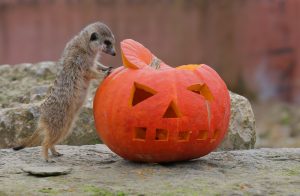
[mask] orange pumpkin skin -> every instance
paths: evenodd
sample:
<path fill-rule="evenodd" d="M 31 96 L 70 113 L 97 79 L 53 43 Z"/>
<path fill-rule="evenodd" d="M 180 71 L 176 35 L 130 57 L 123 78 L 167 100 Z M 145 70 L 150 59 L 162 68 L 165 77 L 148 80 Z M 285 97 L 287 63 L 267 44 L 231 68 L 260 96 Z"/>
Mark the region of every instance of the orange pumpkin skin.
<path fill-rule="evenodd" d="M 94 115 L 96 128 L 100 137 L 107 146 L 113 151 L 122 157 L 129 160 L 144 162 L 167 162 L 187 160 L 201 157 L 212 151 L 219 145 L 227 131 L 229 123 L 230 113 L 230 100 L 228 91 L 226 85 L 216 72 L 208 66 L 203 64 L 199 65 L 189 65 L 173 68 L 159 61 L 160 69 L 155 69 L 149 66 L 149 57 L 156 58 L 146 49 L 140 48 L 140 44 L 132 40 L 124 40 L 121 45 L 124 66 L 117 69 L 103 81 L 96 93 L 94 100 Z M 144 56 L 133 56 L 138 52 L 145 52 Z M 137 51 L 131 48 L 136 48 L 135 43 L 139 46 Z M 142 58 L 147 56 L 146 60 Z"/>

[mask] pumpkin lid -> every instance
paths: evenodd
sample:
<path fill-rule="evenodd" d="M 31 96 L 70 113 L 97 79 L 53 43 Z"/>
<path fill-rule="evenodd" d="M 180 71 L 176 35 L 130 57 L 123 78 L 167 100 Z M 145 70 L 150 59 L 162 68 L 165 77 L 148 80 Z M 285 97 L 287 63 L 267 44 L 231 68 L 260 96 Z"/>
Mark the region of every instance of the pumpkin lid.
<path fill-rule="evenodd" d="M 160 66 L 161 61 L 156 57 L 146 48 L 141 44 L 131 39 L 126 39 L 121 42 L 121 48 L 122 60 L 125 67 L 133 69 L 140 69 L 145 67 L 146 66 L 150 66 L 156 69 L 158 69 Z"/>

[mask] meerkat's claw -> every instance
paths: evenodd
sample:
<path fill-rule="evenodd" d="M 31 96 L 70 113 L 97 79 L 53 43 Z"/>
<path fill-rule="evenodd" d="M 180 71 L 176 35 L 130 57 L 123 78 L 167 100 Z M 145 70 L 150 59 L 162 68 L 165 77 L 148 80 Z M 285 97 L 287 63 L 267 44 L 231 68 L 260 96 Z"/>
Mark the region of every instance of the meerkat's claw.
<path fill-rule="evenodd" d="M 113 67 L 110 66 L 109 69 L 104 72 L 105 76 L 105 78 L 110 74 L 113 68 Z"/>
<path fill-rule="evenodd" d="M 96 63 L 99 67 L 98 68 L 102 71 L 106 71 L 110 69 L 111 67 L 106 66 L 97 61 Z"/>
<path fill-rule="evenodd" d="M 98 69 L 102 71 L 104 74 L 106 78 L 111 72 L 113 68 L 114 67 L 108 66 L 106 66 L 97 61 L 96 64 L 98 65 Z"/>

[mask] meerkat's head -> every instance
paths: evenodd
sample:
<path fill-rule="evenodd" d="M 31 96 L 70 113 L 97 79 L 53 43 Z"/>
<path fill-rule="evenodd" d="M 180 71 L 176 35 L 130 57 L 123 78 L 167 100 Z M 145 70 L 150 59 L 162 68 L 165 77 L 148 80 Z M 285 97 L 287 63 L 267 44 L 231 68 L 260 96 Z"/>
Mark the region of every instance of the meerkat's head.
<path fill-rule="evenodd" d="M 98 22 L 90 25 L 85 28 L 86 30 L 85 34 L 86 33 L 88 40 L 89 49 L 94 53 L 97 54 L 103 52 L 108 54 L 114 56 L 116 55 L 115 48 L 115 39 L 113 34 L 109 28 L 104 24 L 99 22 Z"/>

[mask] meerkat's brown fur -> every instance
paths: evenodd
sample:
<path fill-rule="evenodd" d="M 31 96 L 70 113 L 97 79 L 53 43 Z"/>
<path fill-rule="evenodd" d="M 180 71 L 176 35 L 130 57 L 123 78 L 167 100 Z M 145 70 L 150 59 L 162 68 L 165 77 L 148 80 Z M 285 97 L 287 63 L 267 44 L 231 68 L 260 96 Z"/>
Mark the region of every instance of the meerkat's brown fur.
<path fill-rule="evenodd" d="M 42 149 L 42 153 L 45 160 L 49 161 L 48 152 L 49 148 L 53 156 L 61 156 L 60 152 L 57 152 L 54 145 L 63 140 L 71 132 L 72 126 L 85 100 L 91 80 L 99 77 L 99 71 L 108 68 L 104 66 L 98 67 L 98 61 L 102 51 L 115 56 L 115 51 L 114 46 L 115 40 L 111 30 L 103 23 L 98 22 L 89 25 L 86 27 L 68 43 L 58 64 L 58 65 L 63 67 L 56 79 L 47 97 L 40 107 L 41 116 L 40 116 L 37 128 L 31 137 L 25 140 L 18 146 L 12 149 L 19 150 L 28 146 L 37 145 L 40 141 L 40 137 L 43 136 Z"/>

